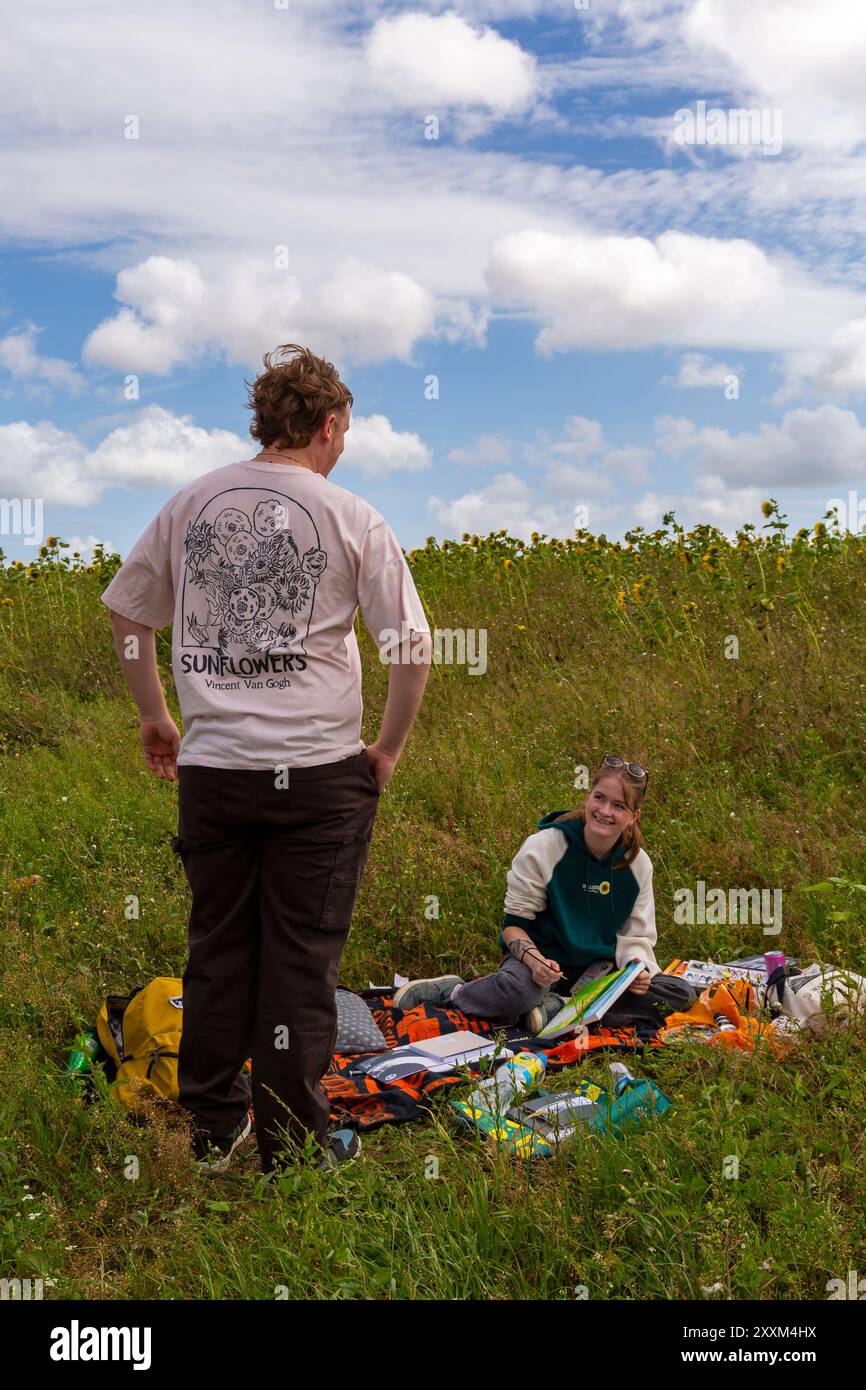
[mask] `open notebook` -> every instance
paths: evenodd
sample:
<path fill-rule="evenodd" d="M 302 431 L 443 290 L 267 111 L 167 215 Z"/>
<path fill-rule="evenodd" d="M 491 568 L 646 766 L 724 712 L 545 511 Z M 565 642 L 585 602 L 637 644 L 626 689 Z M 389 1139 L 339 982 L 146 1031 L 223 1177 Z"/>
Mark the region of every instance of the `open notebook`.
<path fill-rule="evenodd" d="M 397 1047 L 371 1057 L 360 1058 L 351 1068 L 385 1084 L 390 1084 L 400 1078 L 422 1071 L 429 1071 L 445 1074 L 494 1054 L 506 1061 L 514 1055 L 512 1051 L 481 1035 L 465 1030 L 461 1030 Z"/>

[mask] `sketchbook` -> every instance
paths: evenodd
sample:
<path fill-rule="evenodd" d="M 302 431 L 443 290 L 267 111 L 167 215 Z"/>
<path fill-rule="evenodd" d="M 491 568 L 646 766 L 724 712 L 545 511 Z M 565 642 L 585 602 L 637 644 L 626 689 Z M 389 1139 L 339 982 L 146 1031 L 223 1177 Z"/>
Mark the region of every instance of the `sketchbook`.
<path fill-rule="evenodd" d="M 613 1004 L 646 966 L 640 961 L 635 961 L 620 970 L 578 987 L 561 1010 L 555 1016 L 536 1036 L 541 1039 L 554 1038 L 580 1027 L 599 1021 Z"/>

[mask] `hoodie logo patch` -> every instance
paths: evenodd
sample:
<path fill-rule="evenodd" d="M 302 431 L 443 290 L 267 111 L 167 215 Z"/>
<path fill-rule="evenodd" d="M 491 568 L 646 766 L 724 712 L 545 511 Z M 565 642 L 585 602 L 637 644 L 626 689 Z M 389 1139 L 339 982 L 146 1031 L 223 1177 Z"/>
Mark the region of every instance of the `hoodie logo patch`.
<path fill-rule="evenodd" d="M 602 895 L 607 895 L 610 891 L 610 881 L 603 881 L 598 884 L 588 884 L 584 883 L 582 886 L 584 890 L 593 893 L 598 893 Z"/>

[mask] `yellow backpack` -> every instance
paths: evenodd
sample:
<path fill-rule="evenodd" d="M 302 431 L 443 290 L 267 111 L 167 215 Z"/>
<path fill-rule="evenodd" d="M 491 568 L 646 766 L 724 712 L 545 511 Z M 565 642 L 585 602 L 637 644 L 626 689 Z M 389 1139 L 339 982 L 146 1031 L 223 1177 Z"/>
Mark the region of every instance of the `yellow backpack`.
<path fill-rule="evenodd" d="M 158 1096 L 178 1102 L 178 1059 L 183 1017 L 182 980 L 178 978 L 158 977 L 127 995 L 108 995 L 96 1022 L 99 1040 L 115 1065 L 117 1084 L 112 1087 L 112 1095 L 131 1111 L 143 1110 L 142 1100 Z"/>

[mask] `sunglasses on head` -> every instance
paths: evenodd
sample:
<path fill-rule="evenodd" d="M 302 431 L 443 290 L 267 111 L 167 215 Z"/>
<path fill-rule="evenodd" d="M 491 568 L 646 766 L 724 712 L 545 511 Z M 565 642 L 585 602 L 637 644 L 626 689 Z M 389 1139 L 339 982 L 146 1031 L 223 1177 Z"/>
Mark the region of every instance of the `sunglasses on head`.
<path fill-rule="evenodd" d="M 645 780 L 648 775 L 647 771 L 641 765 L 631 762 L 626 762 L 620 755 L 605 755 L 603 761 L 603 765 L 618 769 L 624 769 L 634 778 L 640 780 Z"/>

